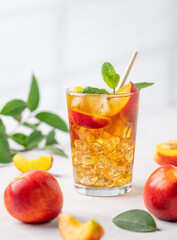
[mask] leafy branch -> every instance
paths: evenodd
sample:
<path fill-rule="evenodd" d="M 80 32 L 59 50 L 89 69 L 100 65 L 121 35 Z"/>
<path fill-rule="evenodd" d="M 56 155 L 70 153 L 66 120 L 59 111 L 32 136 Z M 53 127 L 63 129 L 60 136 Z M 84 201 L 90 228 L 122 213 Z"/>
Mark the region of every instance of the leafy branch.
<path fill-rule="evenodd" d="M 64 157 L 67 157 L 63 150 L 58 147 L 59 143 L 56 137 L 56 130 L 60 130 L 64 132 L 68 132 L 68 128 L 66 124 L 63 119 L 56 114 L 47 111 L 43 112 L 39 112 L 35 115 L 34 112 L 38 107 L 40 99 L 39 87 L 36 79 L 34 75 L 32 75 L 31 85 L 27 101 L 24 101 L 20 99 L 15 99 L 10 101 L 4 106 L 0 112 L 0 115 L 8 116 L 13 118 L 17 123 L 16 127 L 12 131 L 10 134 L 7 134 L 5 126 L 1 118 L 0 119 L 0 163 L 8 163 L 12 161 L 12 156 L 18 152 L 23 152 L 28 151 L 34 149 L 47 150 Z M 50 126 L 51 128 L 49 132 L 45 136 L 39 129 L 39 127 L 42 122 Z M 10 147 L 9 140 L 12 140 L 21 146 L 20 150 L 13 149 Z M 19 131 L 20 127 L 25 127 L 30 129 L 31 131 L 29 135 L 27 135 Z M 23 118 L 23 113 L 26 109 L 30 112 L 27 118 Z M 32 120 L 36 123 L 32 123 L 28 120 Z"/>

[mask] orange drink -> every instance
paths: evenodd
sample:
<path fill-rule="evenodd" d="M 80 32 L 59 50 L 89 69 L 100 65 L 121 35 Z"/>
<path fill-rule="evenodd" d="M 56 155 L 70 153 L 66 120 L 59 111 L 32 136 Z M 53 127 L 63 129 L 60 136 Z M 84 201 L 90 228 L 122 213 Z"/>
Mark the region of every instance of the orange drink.
<path fill-rule="evenodd" d="M 73 168 L 75 187 L 78 192 L 88 195 L 101 196 L 111 196 L 123 194 L 131 190 L 132 176 L 135 148 L 136 132 L 139 98 L 139 93 L 133 83 L 129 82 L 116 93 L 112 94 L 93 94 L 81 93 L 71 89 L 67 89 L 67 95 L 68 111 L 70 131 L 71 144 Z"/>

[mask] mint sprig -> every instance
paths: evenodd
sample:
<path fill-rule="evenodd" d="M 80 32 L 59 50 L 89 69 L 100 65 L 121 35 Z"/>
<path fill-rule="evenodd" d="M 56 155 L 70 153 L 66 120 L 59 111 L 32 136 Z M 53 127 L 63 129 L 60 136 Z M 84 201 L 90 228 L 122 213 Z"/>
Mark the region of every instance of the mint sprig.
<path fill-rule="evenodd" d="M 119 74 L 117 73 L 116 72 L 114 68 L 111 63 L 107 62 L 105 62 L 102 66 L 102 71 L 101 69 L 102 76 L 107 85 L 111 88 L 112 88 L 114 93 L 116 92 L 116 88 L 119 82 L 120 78 Z M 84 88 L 80 93 L 95 94 L 109 94 L 109 92 L 104 89 L 101 89 L 88 86 L 89 87 Z M 134 84 L 138 90 L 152 86 L 155 83 L 151 82 L 142 82 L 140 83 L 136 83 Z"/>
<path fill-rule="evenodd" d="M 81 93 L 96 94 L 110 94 L 104 89 L 94 88 L 89 86 L 85 88 L 81 91 L 79 92 Z"/>
<path fill-rule="evenodd" d="M 12 132 L 7 134 L 5 125 L 0 117 L 0 163 L 7 163 L 12 161 L 12 156 L 18 152 L 23 152 L 28 151 L 34 149 L 47 150 L 64 157 L 68 156 L 58 147 L 59 143 L 55 137 L 56 130 L 68 132 L 68 128 L 65 122 L 56 114 L 49 112 L 39 112 L 36 114 L 32 113 L 38 108 L 40 98 L 39 89 L 36 77 L 32 75 L 31 85 L 27 101 L 24 101 L 20 99 L 15 99 L 8 102 L 0 111 L 1 116 L 9 116 L 13 118 L 17 122 L 17 126 Z M 50 126 L 51 128 L 47 134 L 42 133 L 39 129 L 41 122 Z M 22 147 L 19 150 L 10 148 L 10 141 L 13 141 Z M 18 130 L 22 127 L 27 127 L 32 131 L 27 135 Z M 26 119 L 23 114 L 24 110 L 30 113 Z"/>
<path fill-rule="evenodd" d="M 102 76 L 107 85 L 111 88 L 113 88 L 113 92 L 115 93 L 115 89 L 117 86 L 120 78 L 119 74 L 117 74 L 114 68 L 111 64 L 112 63 L 106 62 L 102 65 L 102 71 L 101 69 Z"/>
<path fill-rule="evenodd" d="M 135 83 L 134 85 L 136 86 L 137 90 L 141 90 L 141 89 L 149 87 L 153 85 L 155 83 L 153 82 L 141 82 L 139 83 Z"/>

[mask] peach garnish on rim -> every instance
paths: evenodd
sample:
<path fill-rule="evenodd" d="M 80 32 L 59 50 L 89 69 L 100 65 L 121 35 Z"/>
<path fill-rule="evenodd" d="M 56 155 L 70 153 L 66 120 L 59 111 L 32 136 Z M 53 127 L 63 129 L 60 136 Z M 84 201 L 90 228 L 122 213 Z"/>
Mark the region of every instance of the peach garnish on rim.
<path fill-rule="evenodd" d="M 73 91 L 75 93 L 82 91 L 83 89 L 84 88 L 78 86 L 74 88 Z"/>
<path fill-rule="evenodd" d="M 137 96 L 138 94 L 138 93 L 136 86 L 131 82 L 129 82 L 129 83 L 125 85 L 121 88 L 119 89 L 117 93 L 117 97 L 116 98 L 116 93 L 114 98 L 110 98 L 110 101 L 108 102 L 110 111 L 109 112 L 109 113 L 111 116 L 116 115 L 122 111 L 125 107 L 130 105 L 133 100 L 134 103 L 134 97 L 136 94 L 132 94 L 136 92 L 137 92 Z"/>

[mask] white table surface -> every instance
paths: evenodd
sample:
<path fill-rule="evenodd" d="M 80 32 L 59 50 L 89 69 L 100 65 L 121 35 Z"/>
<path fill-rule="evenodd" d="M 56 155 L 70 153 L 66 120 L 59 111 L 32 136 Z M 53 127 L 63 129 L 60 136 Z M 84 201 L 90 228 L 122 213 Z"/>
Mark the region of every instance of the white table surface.
<path fill-rule="evenodd" d="M 116 239 L 133 240 L 144 240 L 149 239 L 153 240 L 164 239 L 177 240 L 177 232 L 176 223 L 172 223 L 159 220 L 155 218 L 155 220 L 160 231 L 149 233 L 136 233 L 127 231 L 116 227 L 112 222 L 112 218 L 124 211 L 132 209 L 145 209 L 142 196 L 143 188 L 147 178 L 158 165 L 154 162 L 153 157 L 155 146 L 158 142 L 169 140 L 177 137 L 177 127 L 176 123 L 177 115 L 177 107 L 167 108 L 163 107 L 161 108 L 141 110 L 139 118 L 135 160 L 132 192 L 123 196 L 115 197 L 89 197 L 76 193 L 73 186 L 71 157 L 67 159 L 55 156 L 53 165 L 49 172 L 55 175 L 61 187 L 64 197 L 64 203 L 62 211 L 70 214 L 82 221 L 87 221 L 92 218 L 100 223 L 105 228 L 105 234 L 102 240 L 112 240 Z M 5 208 L 3 201 L 3 194 L 6 187 L 11 180 L 19 175 L 20 173 L 13 164 L 9 164 L 0 167 L 0 175 L 1 179 L 0 192 L 0 240 L 50 240 L 48 239 L 57 240 L 61 239 L 57 226 L 57 218 L 50 222 L 43 224 L 33 225 L 21 223 L 9 215 Z M 61 134 L 60 141 L 62 146 L 69 155 L 70 153 L 69 137 L 68 134 Z M 25 153 L 25 156 L 31 157 L 42 154 L 40 152 L 36 151 Z"/>

